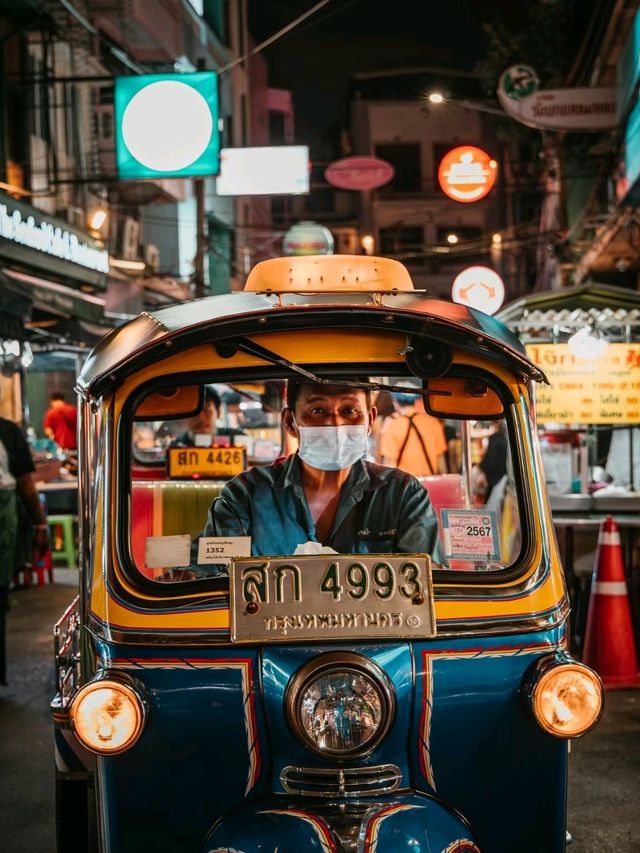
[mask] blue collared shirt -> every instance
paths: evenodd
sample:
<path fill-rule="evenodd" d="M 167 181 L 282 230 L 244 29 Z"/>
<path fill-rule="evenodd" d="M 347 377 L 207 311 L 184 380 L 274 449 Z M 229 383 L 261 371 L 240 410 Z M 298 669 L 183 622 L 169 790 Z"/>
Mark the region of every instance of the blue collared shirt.
<path fill-rule="evenodd" d="M 361 460 L 354 464 L 342 488 L 331 532 L 323 544 L 341 553 L 432 553 L 436 543 L 436 521 L 426 490 L 414 477 L 400 470 Z M 301 464 L 297 454 L 265 467 L 253 467 L 229 481 L 210 509 L 203 536 L 252 536 L 252 555 L 292 555 L 298 546 L 308 541 L 319 541 L 304 491 Z"/>

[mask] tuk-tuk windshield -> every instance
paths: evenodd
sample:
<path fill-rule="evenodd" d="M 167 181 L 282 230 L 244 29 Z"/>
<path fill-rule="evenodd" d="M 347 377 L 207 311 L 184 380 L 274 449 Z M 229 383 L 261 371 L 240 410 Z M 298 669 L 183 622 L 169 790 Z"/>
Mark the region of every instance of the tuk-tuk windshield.
<path fill-rule="evenodd" d="M 509 407 L 493 420 L 437 418 L 425 411 L 423 383 L 414 377 L 351 377 L 360 384 L 351 387 L 346 376 L 321 387 L 303 378 L 289 379 L 270 377 L 261 381 L 231 379 L 180 387 L 179 395 L 170 388 L 155 388 L 136 404 L 131 435 L 131 505 L 130 550 L 136 570 L 146 578 L 161 583 L 199 580 L 227 574 L 231 557 L 327 553 L 378 554 L 429 553 L 435 568 L 476 573 L 505 569 L 515 564 L 521 551 L 519 477 Z M 159 417 L 164 401 L 176 400 L 164 408 L 176 414 Z M 367 381 L 386 390 L 370 390 Z"/>

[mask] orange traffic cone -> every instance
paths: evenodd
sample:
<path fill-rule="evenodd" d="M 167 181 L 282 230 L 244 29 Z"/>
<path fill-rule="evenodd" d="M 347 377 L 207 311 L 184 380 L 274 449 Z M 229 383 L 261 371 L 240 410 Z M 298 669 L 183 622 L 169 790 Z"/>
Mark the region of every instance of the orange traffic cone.
<path fill-rule="evenodd" d="M 583 661 L 599 674 L 606 688 L 640 687 L 640 678 L 625 577 L 619 526 L 609 515 L 601 524 L 589 604 L 583 655 Z"/>

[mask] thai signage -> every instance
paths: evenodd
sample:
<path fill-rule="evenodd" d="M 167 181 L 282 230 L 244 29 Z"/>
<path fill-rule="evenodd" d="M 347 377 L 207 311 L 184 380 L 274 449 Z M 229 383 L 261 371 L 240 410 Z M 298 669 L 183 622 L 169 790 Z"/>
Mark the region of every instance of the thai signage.
<path fill-rule="evenodd" d="M 108 252 L 89 236 L 73 229 L 65 222 L 46 215 L 33 207 L 17 201 L 6 195 L 0 193 L 0 253 L 10 261 L 19 261 L 27 265 L 81 279 L 94 284 L 109 271 Z M 56 261 L 64 262 L 56 265 Z"/>
<path fill-rule="evenodd" d="M 443 157 L 438 170 L 438 179 L 440 187 L 447 196 L 456 201 L 466 203 L 477 201 L 485 197 L 491 190 L 495 183 L 497 170 L 497 162 L 481 149 L 474 146 L 467 145 L 454 148 Z"/>
<path fill-rule="evenodd" d="M 430 560 L 429 556 L 407 554 L 400 556 L 334 555 L 233 559 L 230 566 L 231 642 L 289 642 L 299 640 L 362 640 L 430 637 L 436 635 Z"/>
<path fill-rule="evenodd" d="M 324 176 L 328 183 L 338 188 L 350 190 L 368 190 L 377 188 L 388 183 L 393 179 L 395 172 L 394 167 L 386 161 L 378 158 L 361 156 L 354 156 L 341 159 L 330 164 L 325 171 Z"/>
<path fill-rule="evenodd" d="M 539 385 L 536 397 L 538 421 L 542 423 L 630 424 L 640 422 L 640 344 L 611 343 L 603 355 L 593 359 L 581 358 L 571 353 L 568 344 L 550 344 L 529 344 L 525 347 L 531 360 L 543 370 L 549 379 L 550 387 Z"/>
<path fill-rule="evenodd" d="M 539 80 L 533 68 L 525 65 L 515 65 L 507 69 L 500 78 L 497 95 L 502 107 L 511 117 L 528 126 L 540 129 L 594 131 L 612 128 L 617 125 L 617 98 L 615 88 L 595 88 L 587 87 L 560 89 L 539 89 Z"/>

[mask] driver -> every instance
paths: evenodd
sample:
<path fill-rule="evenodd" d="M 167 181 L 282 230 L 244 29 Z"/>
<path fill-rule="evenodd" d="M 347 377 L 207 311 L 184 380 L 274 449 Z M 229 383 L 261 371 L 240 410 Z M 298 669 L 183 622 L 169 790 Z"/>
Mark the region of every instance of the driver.
<path fill-rule="evenodd" d="M 287 385 L 287 406 L 282 413 L 283 426 L 287 433 L 298 441 L 299 451 L 266 467 L 253 467 L 229 481 L 210 508 L 203 536 L 251 536 L 253 555 L 288 555 L 307 542 L 319 543 L 341 553 L 431 553 L 436 543 L 436 521 L 426 491 L 414 477 L 402 471 L 367 461 L 368 437 L 377 414 L 369 391 L 346 386 L 321 384 L 303 380 L 288 380 Z"/>

